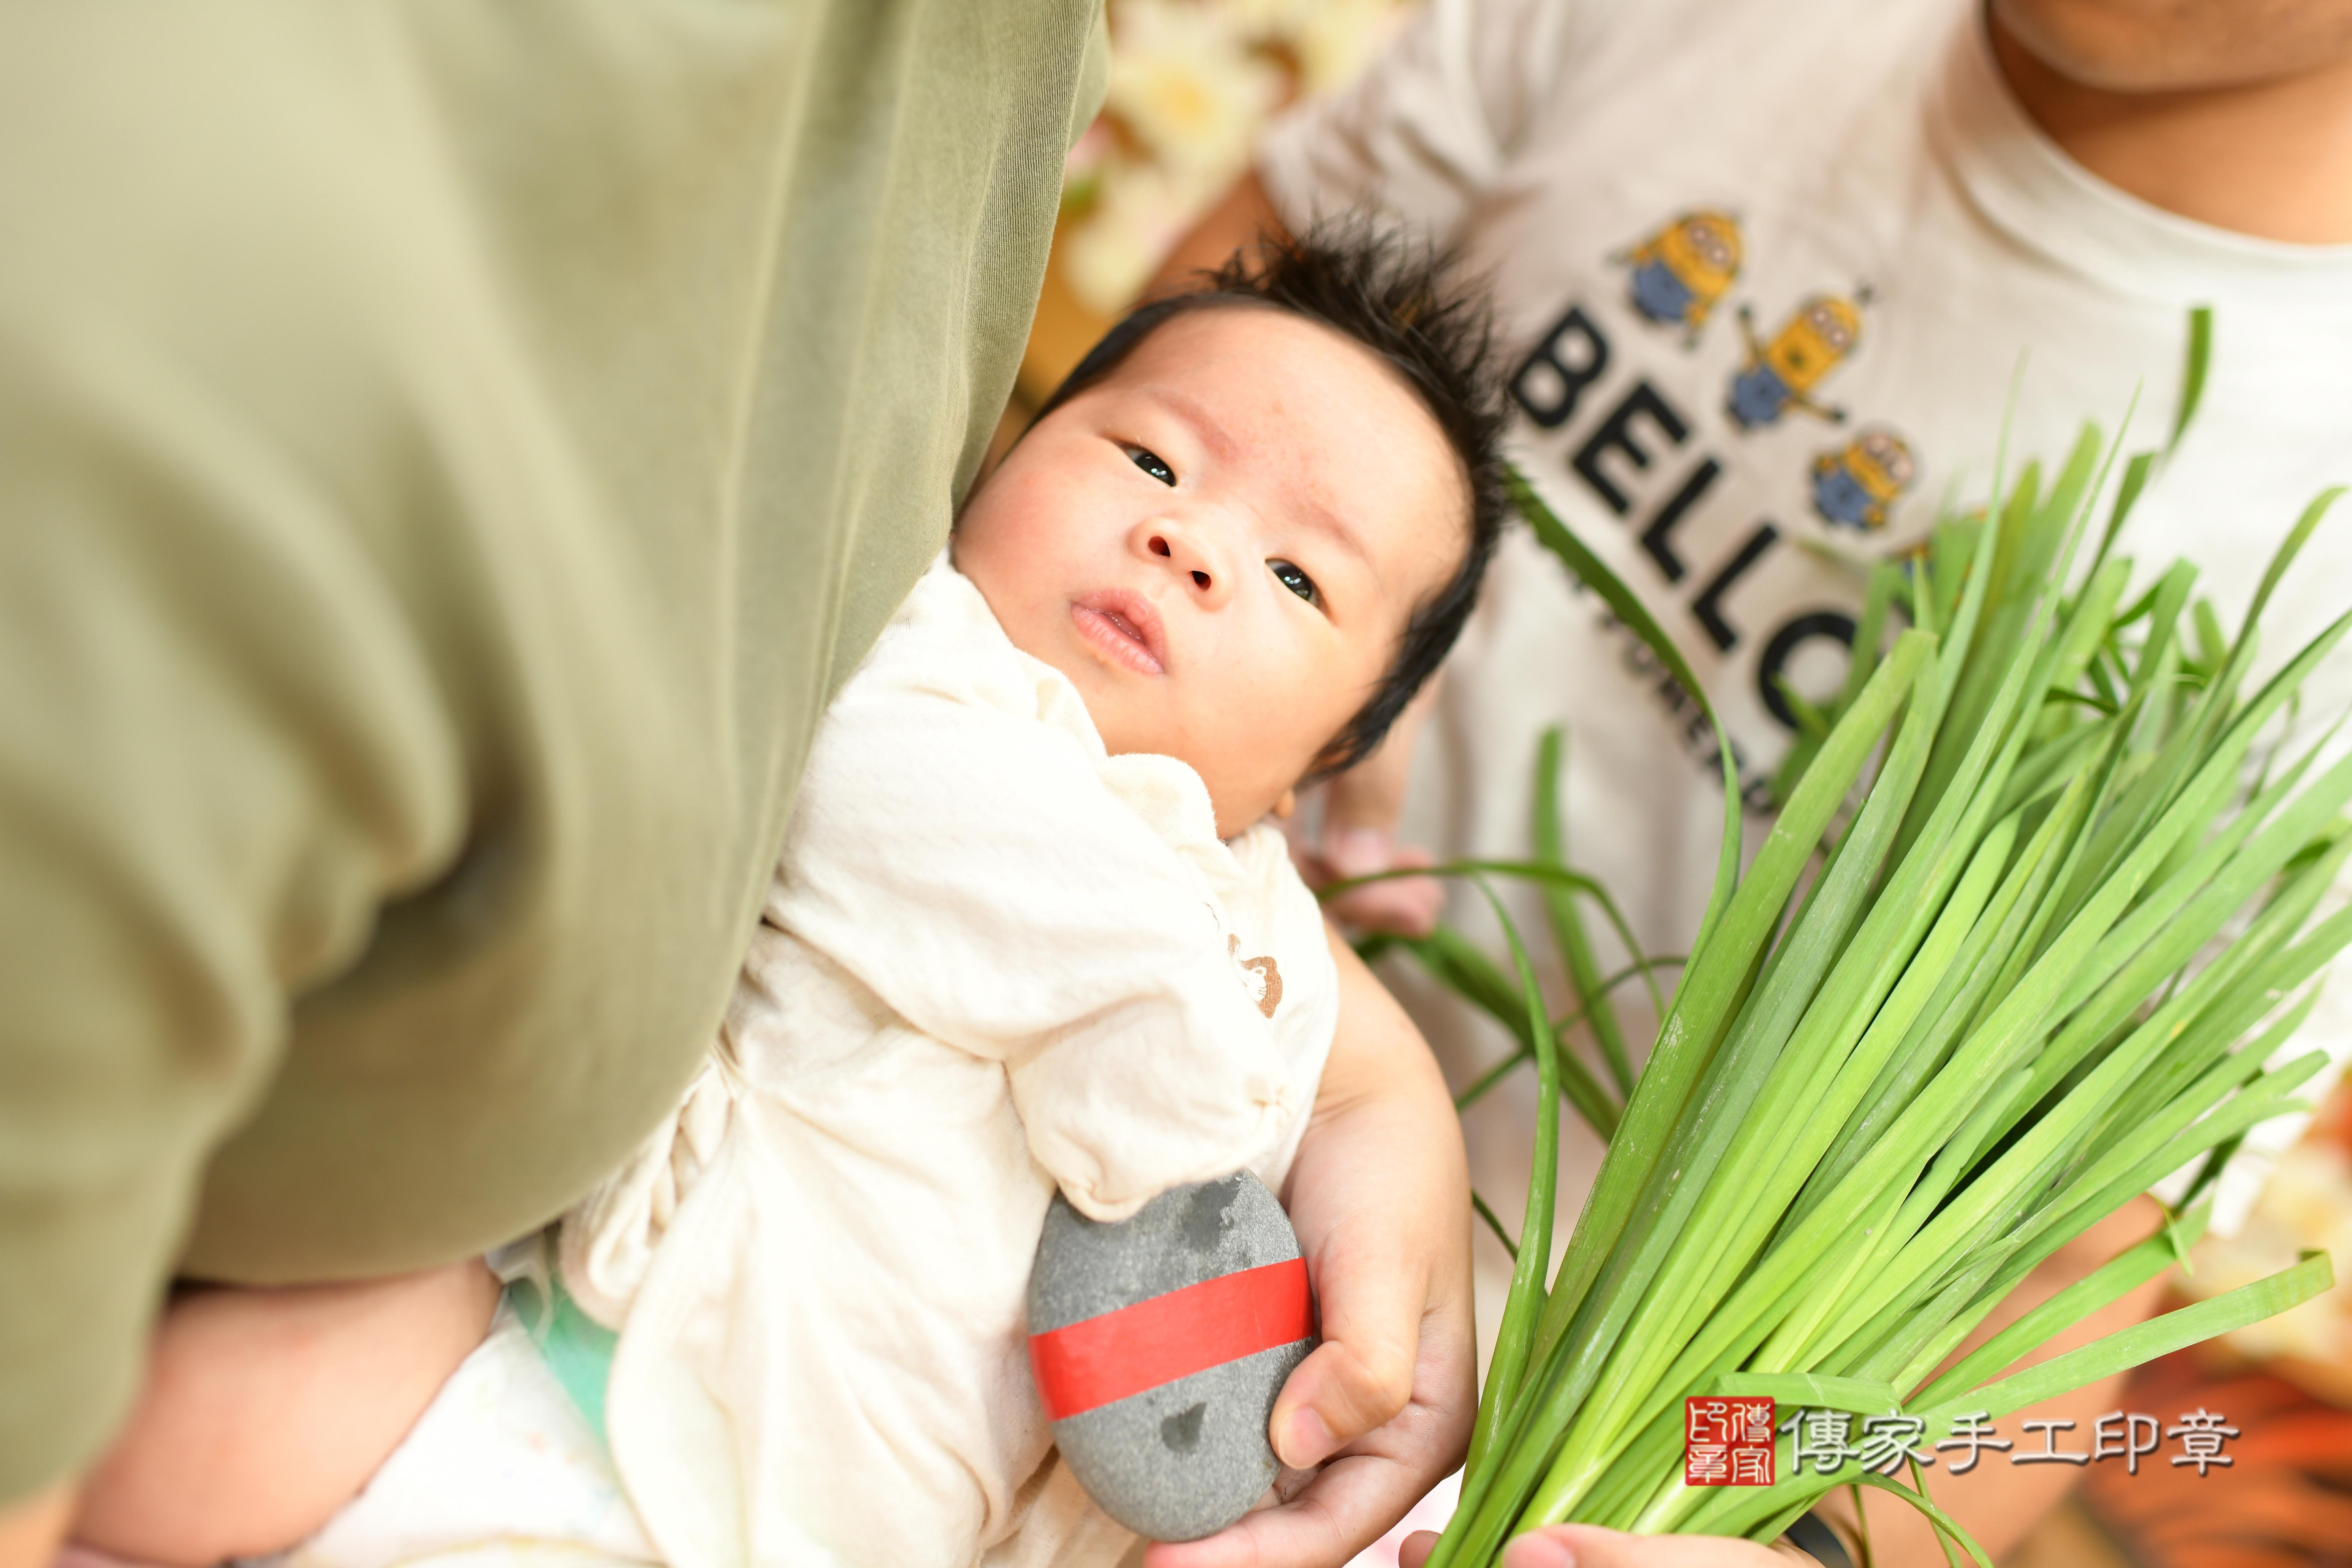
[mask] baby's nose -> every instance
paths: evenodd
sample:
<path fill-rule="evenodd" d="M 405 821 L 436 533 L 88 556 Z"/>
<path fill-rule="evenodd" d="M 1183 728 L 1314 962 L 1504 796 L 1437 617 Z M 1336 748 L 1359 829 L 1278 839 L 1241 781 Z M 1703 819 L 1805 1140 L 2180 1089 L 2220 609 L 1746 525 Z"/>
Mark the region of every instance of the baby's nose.
<path fill-rule="evenodd" d="M 1215 584 L 1215 576 L 1200 552 L 1181 545 L 1166 533 L 1154 533 L 1148 539 L 1147 547 L 1153 554 L 1167 559 L 1188 573 L 1195 587 L 1207 591 Z"/>
<path fill-rule="evenodd" d="M 1159 524 L 1145 529 L 1142 542 L 1149 554 L 1160 558 L 1185 575 L 1196 602 L 1210 609 L 1220 606 L 1229 596 L 1233 587 L 1231 564 L 1208 538 L 1181 524 Z"/>

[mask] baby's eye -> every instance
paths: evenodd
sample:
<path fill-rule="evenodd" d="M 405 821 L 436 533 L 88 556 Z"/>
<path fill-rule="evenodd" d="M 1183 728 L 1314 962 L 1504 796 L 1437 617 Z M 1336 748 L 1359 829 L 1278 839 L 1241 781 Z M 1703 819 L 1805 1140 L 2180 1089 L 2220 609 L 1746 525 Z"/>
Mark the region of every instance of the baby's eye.
<path fill-rule="evenodd" d="M 1147 449 L 1137 447 L 1129 447 L 1129 456 L 1137 467 L 1164 485 L 1173 488 L 1178 482 L 1171 468 L 1155 454 Z"/>
<path fill-rule="evenodd" d="M 1267 563 L 1279 583 L 1310 605 L 1317 602 L 1318 593 L 1315 584 L 1302 570 L 1288 562 L 1276 560 Z"/>

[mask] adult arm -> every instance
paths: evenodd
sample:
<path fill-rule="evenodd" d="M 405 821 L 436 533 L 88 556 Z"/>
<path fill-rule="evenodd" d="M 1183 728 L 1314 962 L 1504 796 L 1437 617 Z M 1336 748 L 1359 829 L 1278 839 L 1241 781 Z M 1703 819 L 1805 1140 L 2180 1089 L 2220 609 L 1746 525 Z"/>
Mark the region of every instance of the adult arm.
<path fill-rule="evenodd" d="M 75 1495 L 70 1488 L 60 1485 L 15 1505 L 0 1509 L 0 1568 L 47 1568 L 61 1542 L 74 1506 Z"/>
<path fill-rule="evenodd" d="M 1310 101 L 1275 125 L 1260 146 L 1257 163 L 1179 243 L 1145 291 L 1149 297 L 1181 288 L 1189 275 L 1220 265 L 1259 236 L 1297 231 L 1318 216 L 1372 206 L 1441 241 L 1453 239 L 1478 195 L 1501 169 L 1529 115 L 1555 91 L 1574 42 L 1573 27 L 1593 0 L 1433 0 L 1357 82 L 1337 95 Z"/>
<path fill-rule="evenodd" d="M 1341 1016 L 1313 1115 L 1284 1193 L 1313 1277 L 1324 1342 L 1290 1376 L 1276 1402 L 1270 1428 L 1278 1456 L 1293 1468 L 1323 1468 L 1290 1499 L 1202 1542 L 1150 1548 L 1150 1568 L 1258 1568 L 1342 1563 L 1382 1533 L 1462 1459 L 1475 1407 L 1467 1173 L 1459 1125 L 1433 1058 L 1401 1008 L 1337 935 L 1328 938 L 1340 977 Z"/>
<path fill-rule="evenodd" d="M 1236 251 L 1254 251 L 1262 237 L 1280 241 L 1289 233 L 1256 171 L 1247 172 L 1173 247 L 1143 292 L 1147 299 L 1183 290 L 1198 274 L 1222 267 Z"/>
<path fill-rule="evenodd" d="M 259 1290 L 206 1289 L 184 1293 L 172 1305 L 152 1342 L 142 1394 L 114 1447 L 87 1479 L 72 1530 L 76 1542 L 132 1563 L 207 1564 L 287 1550 L 312 1534 L 360 1491 L 486 1334 L 499 1300 L 499 1281 L 478 1258 L 387 1279 Z"/>
<path fill-rule="evenodd" d="M 169 370 L 26 331 L 0 355 L 0 994 L 9 999 L 0 1053 L 0 1279 L 40 1284 L 0 1292 L 0 1505 L 67 1483 L 95 1457 L 136 1390 L 149 1328 L 179 1250 L 207 1153 L 256 1104 L 282 1052 L 294 991 L 350 962 L 387 889 L 413 883 L 457 841 L 461 795 L 452 742 L 424 671 L 361 567 L 311 528 L 307 493 L 174 386 Z"/>

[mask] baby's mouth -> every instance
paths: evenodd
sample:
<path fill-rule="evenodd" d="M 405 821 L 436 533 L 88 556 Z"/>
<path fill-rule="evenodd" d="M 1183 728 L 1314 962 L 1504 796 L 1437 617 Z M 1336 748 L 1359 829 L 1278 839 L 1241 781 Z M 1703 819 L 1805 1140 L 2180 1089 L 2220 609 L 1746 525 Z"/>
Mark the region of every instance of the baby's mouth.
<path fill-rule="evenodd" d="M 1147 675 L 1165 674 L 1164 647 L 1159 617 L 1147 600 L 1120 591 L 1108 590 L 1076 602 L 1072 607 L 1073 619 L 1081 635 L 1106 660 Z"/>

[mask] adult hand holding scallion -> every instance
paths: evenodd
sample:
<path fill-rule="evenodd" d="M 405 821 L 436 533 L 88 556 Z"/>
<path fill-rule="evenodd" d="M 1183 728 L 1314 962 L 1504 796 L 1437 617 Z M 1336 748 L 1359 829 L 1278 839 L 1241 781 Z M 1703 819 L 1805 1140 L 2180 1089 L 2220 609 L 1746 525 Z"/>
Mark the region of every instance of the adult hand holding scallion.
<path fill-rule="evenodd" d="M 2284 746 L 2258 768 L 2259 746 L 2352 623 L 2338 619 L 2260 688 L 2247 689 L 2261 611 L 2336 494 L 2318 497 L 2277 553 L 2236 640 L 2222 640 L 2185 563 L 2137 573 L 2115 546 L 2152 460 L 2134 458 L 2105 529 L 2091 538 L 2091 505 L 2105 473 L 2090 431 L 2046 489 L 2030 466 L 1990 520 L 1948 521 L 1906 567 L 1881 566 L 1847 689 L 1789 771 L 1780 816 L 1742 879 L 1733 805 L 1716 892 L 1638 1081 L 1605 1026 L 1598 1071 L 1560 1048 L 1567 1030 L 1653 966 L 1602 978 L 1583 942 L 1578 899 L 1616 917 L 1600 890 L 1558 864 L 1552 740 L 1538 759 L 1537 863 L 1450 867 L 1538 880 L 1580 1005 L 1551 1019 L 1517 934 L 1504 921 L 1517 979 L 1449 932 L 1408 944 L 1440 977 L 1513 1026 L 1543 1086 L 1527 1224 L 1454 1519 L 1429 1560 L 1433 1568 L 1497 1562 L 1514 1535 L 1560 1522 L 1769 1541 L 1849 1475 L 1792 1474 L 1785 1436 L 1771 1487 L 1694 1489 L 1682 1485 L 1682 1399 L 1714 1393 L 1921 1418 L 1937 1436 L 1961 1412 L 2001 1415 L 2306 1300 L 2333 1282 L 2326 1256 L 2001 1378 L 2019 1357 L 2155 1276 L 2202 1230 L 2201 1194 L 2247 1128 L 2291 1108 L 2319 1052 L 2265 1067 L 2307 1012 L 2321 969 L 2352 936 L 2352 914 L 2314 915 L 2352 847 L 2341 814 L 2352 793 L 2352 763 Z M 2203 1158 L 2200 1177 L 2159 1234 L 1942 1370 L 1969 1332 L 2040 1261 L 2169 1173 Z M 1546 1281 L 1559 1099 L 1563 1093 L 1611 1146 L 1558 1272 Z M 1698 686 L 1641 606 L 1522 484 L 1518 500 L 1538 535 L 1636 630 L 1696 698 Z M 1928 1497 L 1916 1463 L 1907 1479 L 1862 1475 L 1926 1512 L 1951 1552 L 1990 1560 Z M 1897 607 L 1912 624 L 1882 649 L 1881 629 Z"/>

